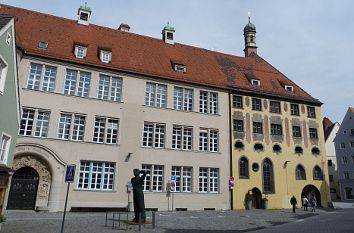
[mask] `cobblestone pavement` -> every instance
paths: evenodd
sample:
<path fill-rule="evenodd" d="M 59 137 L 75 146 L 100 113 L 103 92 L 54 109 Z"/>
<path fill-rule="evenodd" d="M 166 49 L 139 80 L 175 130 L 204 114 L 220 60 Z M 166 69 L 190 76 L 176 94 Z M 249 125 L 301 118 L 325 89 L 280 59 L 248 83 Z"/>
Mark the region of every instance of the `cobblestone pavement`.
<path fill-rule="evenodd" d="M 142 227 L 142 232 L 176 233 L 197 232 L 235 232 L 247 232 L 298 221 L 317 215 L 324 215 L 328 212 L 320 209 L 316 213 L 306 212 L 299 209 L 294 215 L 290 210 L 284 210 L 247 210 L 229 211 L 197 211 L 163 212 L 156 212 L 156 228 L 152 229 L 152 224 L 147 224 Z M 1 233 L 53 233 L 60 232 L 61 224 L 63 213 L 33 212 L 35 211 L 5 211 L 6 222 L 3 224 Z M 68 212 L 66 218 L 64 232 L 69 233 L 105 233 L 120 232 L 128 228 L 127 232 L 139 232 L 139 225 L 126 225 L 122 220 L 121 225 L 121 229 L 118 228 L 118 221 L 115 222 L 115 229 L 112 228 L 112 214 L 108 214 L 108 221 L 106 226 L 105 218 L 106 214 L 93 212 L 87 213 L 74 213 Z M 151 221 L 152 212 L 147 212 L 147 221 Z M 125 212 L 120 218 L 126 219 Z M 133 218 L 132 213 L 129 213 L 129 219 Z M 118 219 L 117 213 L 114 218 Z"/>

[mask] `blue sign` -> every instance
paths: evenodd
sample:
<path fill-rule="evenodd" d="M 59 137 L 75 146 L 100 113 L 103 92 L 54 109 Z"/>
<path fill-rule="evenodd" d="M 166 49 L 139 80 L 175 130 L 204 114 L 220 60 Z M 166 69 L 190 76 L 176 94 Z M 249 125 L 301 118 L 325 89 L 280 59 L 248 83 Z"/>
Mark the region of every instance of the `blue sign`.
<path fill-rule="evenodd" d="M 176 181 L 176 176 L 174 175 L 171 176 L 171 181 Z"/>
<path fill-rule="evenodd" d="M 74 182 L 74 181 L 76 166 L 75 164 L 68 164 L 66 170 L 65 181 L 66 183 L 70 183 Z"/>

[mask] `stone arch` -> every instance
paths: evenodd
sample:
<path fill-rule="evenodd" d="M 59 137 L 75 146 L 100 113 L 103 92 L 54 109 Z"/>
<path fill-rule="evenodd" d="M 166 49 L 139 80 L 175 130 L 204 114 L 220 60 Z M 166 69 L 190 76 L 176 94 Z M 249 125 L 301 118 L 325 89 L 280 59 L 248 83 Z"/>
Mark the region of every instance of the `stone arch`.
<path fill-rule="evenodd" d="M 39 177 L 37 193 L 36 201 L 35 205 L 37 209 L 48 209 L 48 203 L 49 203 L 54 174 L 56 170 L 60 170 L 64 171 L 64 168 L 66 163 L 60 159 L 58 155 L 48 148 L 39 144 L 33 143 L 21 143 L 16 145 L 16 147 L 13 164 L 13 168 L 15 171 L 19 169 L 27 166 L 35 169 L 38 173 Z"/>

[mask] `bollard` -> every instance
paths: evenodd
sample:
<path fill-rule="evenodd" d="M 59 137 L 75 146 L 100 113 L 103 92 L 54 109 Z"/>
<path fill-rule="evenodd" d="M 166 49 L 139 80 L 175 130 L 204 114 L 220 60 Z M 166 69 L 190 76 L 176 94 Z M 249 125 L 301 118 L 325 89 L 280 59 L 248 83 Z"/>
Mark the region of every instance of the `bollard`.
<path fill-rule="evenodd" d="M 113 215 L 112 226 L 113 230 L 114 229 L 114 225 L 115 217 L 115 213 L 113 211 Z"/>
<path fill-rule="evenodd" d="M 121 212 L 119 212 L 119 216 L 118 223 L 119 228 L 120 228 L 121 222 L 120 224 L 121 216 Z"/>
<path fill-rule="evenodd" d="M 128 230 L 128 220 L 129 222 L 128 217 L 129 213 L 127 211 L 126 216 L 126 222 L 127 220 L 126 226 L 126 230 Z"/>
<path fill-rule="evenodd" d="M 107 226 L 107 221 L 108 215 L 108 211 L 106 211 L 105 225 L 106 228 Z"/>
<path fill-rule="evenodd" d="M 153 211 L 152 214 L 152 228 L 155 229 L 155 211 Z"/>
<path fill-rule="evenodd" d="M 141 213 L 139 213 L 139 232 L 141 232 L 141 221 L 142 221 L 141 217 Z"/>

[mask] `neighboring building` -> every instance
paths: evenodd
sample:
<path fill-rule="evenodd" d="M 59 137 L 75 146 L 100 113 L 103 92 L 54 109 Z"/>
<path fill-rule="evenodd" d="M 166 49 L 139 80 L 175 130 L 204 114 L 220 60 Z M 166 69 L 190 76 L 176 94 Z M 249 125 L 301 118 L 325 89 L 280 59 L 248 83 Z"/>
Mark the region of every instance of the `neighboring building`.
<path fill-rule="evenodd" d="M 233 194 L 233 207 L 237 209 L 244 208 L 245 204 L 245 196 L 249 191 L 253 196 L 253 208 L 262 208 L 264 198 L 268 199 L 268 208 L 288 208 L 290 204 L 290 198 L 293 194 L 301 204 L 301 196 L 308 196 L 315 195 L 319 205 L 327 206 L 330 201 L 328 185 L 328 180 L 323 132 L 321 118 L 321 103 L 305 92 L 298 86 L 269 64 L 259 57 L 256 57 L 256 64 L 250 65 L 251 69 L 246 69 L 235 75 L 236 79 L 232 93 L 232 104 L 231 111 L 233 124 L 232 139 L 233 154 L 232 163 L 235 187 Z M 245 45 L 245 54 L 246 58 L 257 52 L 256 39 L 256 26 L 250 22 L 244 27 Z M 238 66 L 228 61 L 229 66 Z"/>
<path fill-rule="evenodd" d="M 12 166 L 16 143 L 19 123 L 19 103 L 17 83 L 16 51 L 15 42 L 15 29 L 14 18 L 10 16 L 0 14 L 0 113 L 1 111 L 0 120 L 0 214 L 2 212 L 9 182 L 9 177 L 12 173 Z"/>
<path fill-rule="evenodd" d="M 339 181 L 340 194 L 342 200 L 354 200 L 354 108 L 350 107 L 347 112 L 339 128 L 336 136 L 334 140 L 335 144 L 335 148 L 337 160 Z"/>
<path fill-rule="evenodd" d="M 338 170 L 334 139 L 335 139 L 336 136 L 339 129 L 340 125 L 338 122 L 332 123 L 329 119 L 325 117 L 323 120 L 323 125 L 325 136 L 325 143 L 327 159 L 328 171 L 329 176 L 329 180 L 331 199 L 334 200 L 336 199 L 340 199 L 339 185 L 338 178 Z"/>
<path fill-rule="evenodd" d="M 14 179 L 20 176 L 27 177 L 34 185 L 25 204 L 13 193 L 9 193 L 8 209 L 48 209 L 52 211 L 62 210 L 65 197 L 64 173 L 66 164 L 77 164 L 77 177 L 70 191 L 69 209 L 127 207 L 127 184 L 135 167 L 147 170 L 148 175 L 144 185 L 146 208 L 167 210 L 167 183 L 176 176 L 176 190 L 174 194 L 174 208 L 181 208 L 190 210 L 243 208 L 244 197 L 248 190 L 254 189 L 255 201 L 260 192 L 268 193 L 269 208 L 289 208 L 289 196 L 296 195 L 299 201 L 302 195 L 316 195 L 320 204 L 326 206 L 330 202 L 326 161 L 320 108 L 321 104 L 256 54 L 255 27 L 250 22 L 245 29 L 245 57 L 239 57 L 181 44 L 174 42 L 175 29 L 168 24 L 162 31 L 162 40 L 131 33 L 129 25 L 121 24 L 118 30 L 90 24 L 91 8 L 80 7 L 77 21 L 65 19 L 9 6 L 1 5 L 0 11 L 15 15 L 16 19 L 20 95 L 22 99 L 22 117 L 14 163 L 15 174 L 12 185 L 23 181 Z M 247 158 L 242 175 L 247 179 L 239 179 L 238 161 L 242 158 Z M 229 190 L 229 176 L 235 176 L 234 192 Z M 233 123 L 245 130 L 239 134 L 232 131 Z M 241 126 L 233 120 L 244 120 Z"/>

